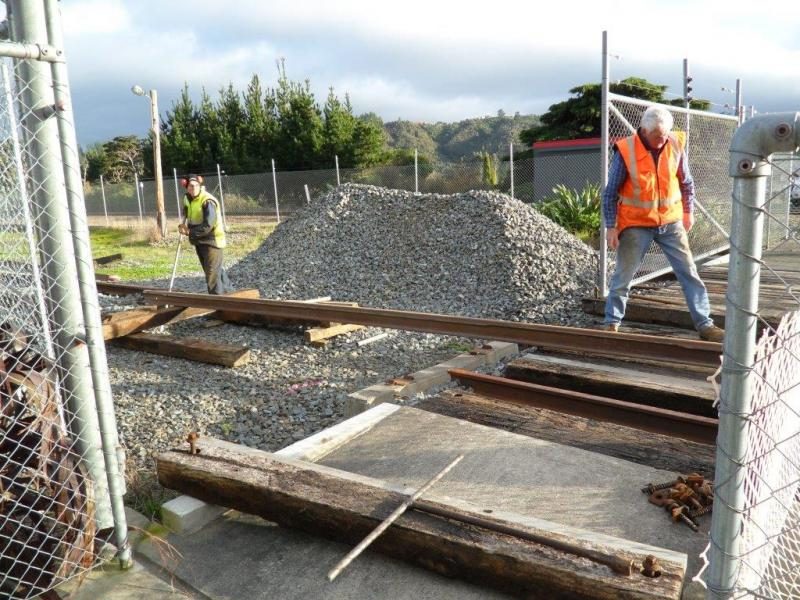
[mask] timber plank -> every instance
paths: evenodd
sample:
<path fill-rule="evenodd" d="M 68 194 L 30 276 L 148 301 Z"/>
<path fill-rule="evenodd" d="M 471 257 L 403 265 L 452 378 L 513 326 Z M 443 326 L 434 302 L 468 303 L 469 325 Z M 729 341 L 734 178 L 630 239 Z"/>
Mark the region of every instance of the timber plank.
<path fill-rule="evenodd" d="M 717 411 L 712 405 L 716 398 L 712 385 L 699 375 L 639 365 L 632 366 L 594 358 L 590 360 L 553 354 L 530 353 L 510 362 L 505 369 L 503 376 L 511 379 L 566 389 L 661 408 L 713 418 L 717 418 Z"/>
<path fill-rule="evenodd" d="M 684 473 L 698 472 L 710 477 L 714 474 L 715 448 L 707 445 L 644 431 L 610 423 L 535 407 L 523 406 L 453 388 L 423 399 L 415 406 L 420 409 L 543 440 L 579 448 L 663 470 Z"/>
<path fill-rule="evenodd" d="M 172 336 L 142 333 L 134 333 L 114 340 L 114 344 L 129 349 L 143 351 L 151 353 L 229 367 L 235 367 L 247 363 L 250 358 L 250 351 L 247 347 L 211 342 L 197 338 L 177 338 Z"/>
<path fill-rule="evenodd" d="M 117 253 L 105 256 L 92 259 L 97 265 L 103 265 L 108 264 L 114 262 L 123 258 L 123 253 Z"/>
<path fill-rule="evenodd" d="M 186 451 L 175 450 L 161 454 L 156 461 L 160 484 L 203 500 L 261 516 L 278 524 L 352 543 L 360 541 L 405 500 L 406 495 L 373 479 L 314 464 L 282 458 L 265 452 L 208 438 L 198 440 L 199 454 L 191 455 Z M 526 597 L 614 599 L 679 598 L 684 574 L 680 564 L 665 561 L 662 576 L 655 579 L 646 578 L 635 570 L 631 576 L 616 575 L 608 566 L 514 536 L 411 509 L 373 543 L 374 549 L 449 576 L 456 576 Z M 461 514 L 496 520 L 498 524 L 510 524 L 463 501 L 441 502 L 428 498 L 425 504 Z M 607 547 L 529 525 L 512 523 L 516 528 L 597 551 L 608 551 Z M 643 557 L 615 548 L 610 552 L 639 562 Z"/>
<path fill-rule="evenodd" d="M 322 341 L 340 335 L 360 330 L 364 328 L 364 326 L 360 325 L 336 323 L 330 323 L 330 325 L 326 327 L 316 327 L 306 330 L 304 334 L 306 342 L 312 343 Z"/>

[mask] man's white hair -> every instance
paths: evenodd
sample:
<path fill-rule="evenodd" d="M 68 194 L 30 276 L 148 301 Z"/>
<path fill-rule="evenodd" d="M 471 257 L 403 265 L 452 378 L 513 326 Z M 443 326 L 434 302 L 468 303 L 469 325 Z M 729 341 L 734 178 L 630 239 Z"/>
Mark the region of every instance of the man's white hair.
<path fill-rule="evenodd" d="M 647 132 L 651 132 L 658 130 L 664 133 L 669 133 L 674 125 L 673 117 L 670 111 L 665 108 L 658 106 L 650 106 L 643 114 L 641 120 L 641 127 Z"/>

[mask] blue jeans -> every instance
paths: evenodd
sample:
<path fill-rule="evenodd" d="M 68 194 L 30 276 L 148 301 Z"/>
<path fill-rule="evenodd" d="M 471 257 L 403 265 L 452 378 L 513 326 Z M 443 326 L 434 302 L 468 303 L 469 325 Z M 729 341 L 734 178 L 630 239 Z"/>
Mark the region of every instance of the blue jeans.
<path fill-rule="evenodd" d="M 696 269 L 683 225 L 681 221 L 657 227 L 629 227 L 620 232 L 616 260 L 616 268 L 611 280 L 605 307 L 605 324 L 619 324 L 623 319 L 633 277 L 640 267 L 645 254 L 653 241 L 657 243 L 666 256 L 682 288 L 691 317 L 696 329 L 701 329 L 713 324 L 710 314 L 710 308 L 707 290 Z"/>

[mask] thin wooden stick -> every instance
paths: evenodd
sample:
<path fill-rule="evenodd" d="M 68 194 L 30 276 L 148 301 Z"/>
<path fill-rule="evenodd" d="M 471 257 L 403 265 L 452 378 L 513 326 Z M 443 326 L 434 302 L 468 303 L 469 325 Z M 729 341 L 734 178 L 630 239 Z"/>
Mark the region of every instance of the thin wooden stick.
<path fill-rule="evenodd" d="M 332 582 L 344 568 L 345 568 L 358 556 L 382 533 L 395 521 L 417 500 L 431 487 L 453 468 L 464 458 L 465 454 L 460 454 L 447 466 L 416 491 L 413 495 L 408 498 L 351 551 L 329 572 L 327 578 Z"/>

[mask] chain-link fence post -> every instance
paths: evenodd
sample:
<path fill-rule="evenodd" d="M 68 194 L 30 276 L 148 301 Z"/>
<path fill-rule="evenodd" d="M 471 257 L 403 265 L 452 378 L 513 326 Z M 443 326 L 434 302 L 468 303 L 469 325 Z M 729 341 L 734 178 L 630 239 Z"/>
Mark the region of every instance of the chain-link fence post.
<path fill-rule="evenodd" d="M 60 373 L 74 419 L 72 428 L 82 455 L 96 485 L 96 519 L 100 528 L 113 526 L 102 453 L 99 427 L 89 369 L 88 352 L 84 340 L 85 334 L 82 327 L 80 297 L 73 242 L 70 236 L 65 182 L 56 120 L 53 118 L 55 105 L 50 67 L 38 61 L 19 62 L 20 97 L 26 146 L 29 153 L 37 158 L 30 167 L 37 221 L 41 237 L 41 244 L 47 257 L 44 266 L 51 319 L 57 325 L 53 329 L 56 349 L 59 353 Z M 47 41 L 47 33 L 43 6 L 35 2 L 17 2 L 8 2 L 12 38 L 16 41 Z"/>
<path fill-rule="evenodd" d="M 731 145 L 730 174 L 734 179 L 728 290 L 726 305 L 726 328 L 716 461 L 714 510 L 712 519 L 710 564 L 707 582 L 710 598 L 729 598 L 734 592 L 743 567 L 741 549 L 743 526 L 743 514 L 746 504 L 744 484 L 746 474 L 747 432 L 751 417 L 751 399 L 756 378 L 753 373 L 755 343 L 757 331 L 759 285 L 767 178 L 771 171 L 770 156 L 777 151 L 793 151 L 800 143 L 800 114 L 784 113 L 750 119 L 735 132 Z"/>
<path fill-rule="evenodd" d="M 127 525 L 123 501 L 125 486 L 123 475 L 124 459 L 119 442 L 115 417 L 94 271 L 80 170 L 80 162 L 70 95 L 67 68 L 65 62 L 53 62 L 51 66 L 59 137 L 67 195 L 73 246 L 75 251 L 79 290 L 86 336 L 86 346 L 88 351 L 103 453 L 120 561 L 125 568 L 131 565 L 130 550 L 127 537 Z M 57 48 L 63 48 L 63 37 L 60 10 L 56 0 L 45 0 L 45 13 L 49 43 Z"/>
<path fill-rule="evenodd" d="M 610 141 L 609 136 L 609 75 L 607 31 L 602 31 L 602 68 L 601 91 L 601 159 L 600 190 L 602 194 L 606 187 L 608 182 L 609 154 Z M 601 199 L 600 231 L 599 229 L 597 288 L 602 299 L 608 295 L 608 255 L 606 239 L 604 207 Z"/>
<path fill-rule="evenodd" d="M 275 204 L 276 218 L 278 224 L 280 224 L 280 215 L 277 184 L 277 179 L 275 165 L 275 161 L 273 158 L 271 161 L 272 170 L 273 186 L 275 200 Z"/>

